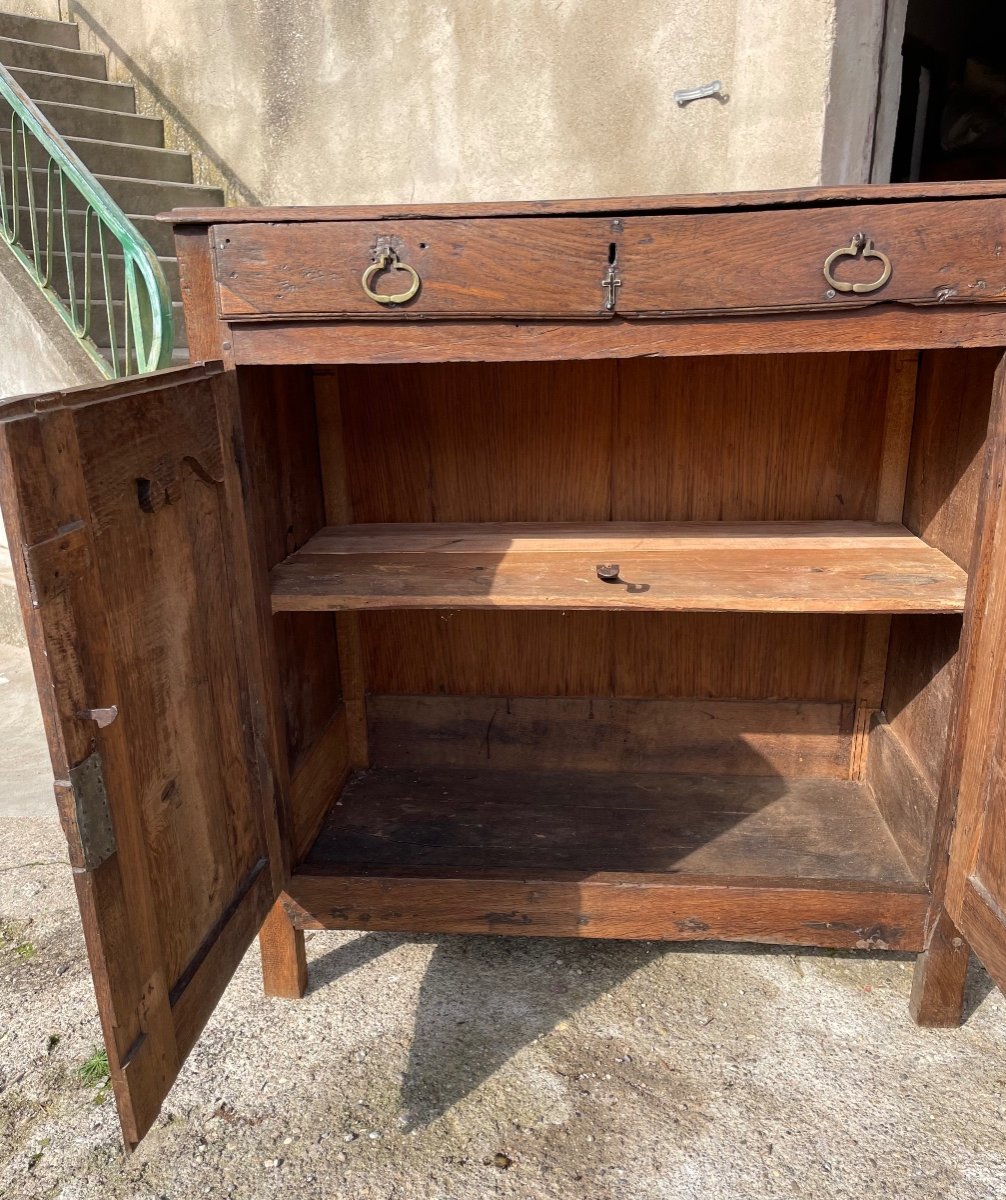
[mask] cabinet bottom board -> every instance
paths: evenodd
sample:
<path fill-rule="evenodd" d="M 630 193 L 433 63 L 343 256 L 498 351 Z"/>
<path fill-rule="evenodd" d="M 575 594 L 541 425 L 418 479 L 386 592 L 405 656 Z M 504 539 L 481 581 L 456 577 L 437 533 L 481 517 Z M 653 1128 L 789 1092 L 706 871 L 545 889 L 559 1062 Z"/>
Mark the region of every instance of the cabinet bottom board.
<path fill-rule="evenodd" d="M 746 940 L 853 948 L 920 950 L 929 895 L 909 870 L 887 828 L 868 784 L 837 780 L 668 775 L 663 773 L 532 772 L 434 768 L 377 768 L 352 774 L 310 852 L 289 883 L 287 905 L 300 927 L 637 938 Z"/>

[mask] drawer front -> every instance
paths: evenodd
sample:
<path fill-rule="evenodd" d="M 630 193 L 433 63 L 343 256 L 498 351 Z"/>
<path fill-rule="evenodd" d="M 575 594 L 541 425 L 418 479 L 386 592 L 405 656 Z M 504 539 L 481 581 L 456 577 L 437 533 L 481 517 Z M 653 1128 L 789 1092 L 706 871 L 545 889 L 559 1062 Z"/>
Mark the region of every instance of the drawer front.
<path fill-rule="evenodd" d="M 219 225 L 213 231 L 221 316 L 239 318 L 262 316 L 305 317 L 447 318 L 477 316 L 596 318 L 612 315 L 604 306 L 608 290 L 602 285 L 609 269 L 610 222 L 604 218 L 462 219 Z"/>
<path fill-rule="evenodd" d="M 851 206 L 815 209 L 625 218 L 618 251 L 620 285 L 617 306 L 621 316 L 850 308 L 885 302 L 916 304 L 1006 303 L 1006 201 L 990 200 Z"/>

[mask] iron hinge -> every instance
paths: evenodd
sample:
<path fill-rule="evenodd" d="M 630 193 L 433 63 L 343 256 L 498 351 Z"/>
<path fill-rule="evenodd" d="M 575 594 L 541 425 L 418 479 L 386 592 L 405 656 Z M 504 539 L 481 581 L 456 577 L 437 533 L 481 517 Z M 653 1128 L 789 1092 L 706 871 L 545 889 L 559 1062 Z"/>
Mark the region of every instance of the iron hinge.
<path fill-rule="evenodd" d="M 68 772 L 75 803 L 76 822 L 80 841 L 84 870 L 94 871 L 116 852 L 117 846 L 109 806 L 100 753 L 96 751 Z"/>

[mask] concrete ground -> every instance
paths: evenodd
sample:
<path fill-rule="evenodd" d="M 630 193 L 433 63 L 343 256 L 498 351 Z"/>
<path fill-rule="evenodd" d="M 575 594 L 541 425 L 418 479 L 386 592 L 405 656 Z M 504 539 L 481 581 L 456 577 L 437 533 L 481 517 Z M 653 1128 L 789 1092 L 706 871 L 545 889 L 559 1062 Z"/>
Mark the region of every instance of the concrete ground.
<path fill-rule="evenodd" d="M 0 713 L 7 752 L 0 768 L 0 1197 L 20 1198 L 171 1200 L 198 1197 L 376 1200 L 717 1200 L 892 1197 L 896 1200 L 999 1200 L 1006 1195 L 1006 1002 L 979 969 L 971 972 L 967 1024 L 956 1032 L 919 1031 L 907 1019 L 911 958 L 718 946 L 322 933 L 309 936 L 310 992 L 300 1003 L 268 1000 L 261 994 L 256 951 L 252 948 L 167 1100 L 161 1119 L 136 1155 L 124 1160 L 108 1089 L 78 1073 L 101 1039 L 64 844 L 52 810 L 24 650 L 0 647 Z"/>

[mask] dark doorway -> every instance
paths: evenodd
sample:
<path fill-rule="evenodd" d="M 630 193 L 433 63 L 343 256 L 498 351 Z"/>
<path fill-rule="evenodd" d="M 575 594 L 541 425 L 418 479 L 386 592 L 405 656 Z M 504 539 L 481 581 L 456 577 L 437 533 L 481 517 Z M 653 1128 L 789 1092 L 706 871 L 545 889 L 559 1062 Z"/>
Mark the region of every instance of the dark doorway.
<path fill-rule="evenodd" d="M 894 182 L 1006 178 L 1006 4 L 1001 0 L 909 0 L 903 49 L 903 75 L 891 177 Z"/>

